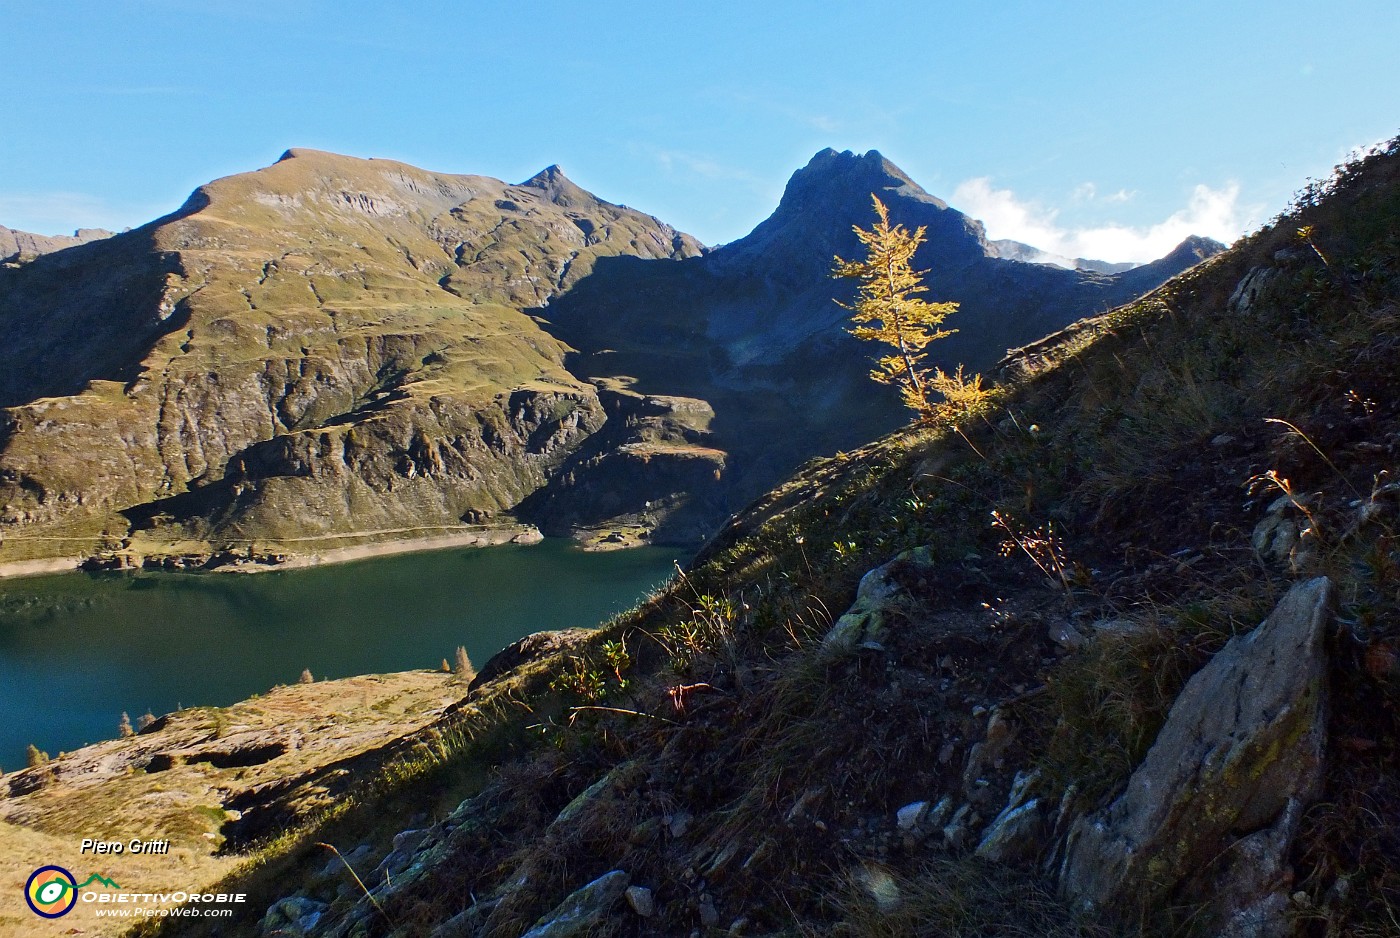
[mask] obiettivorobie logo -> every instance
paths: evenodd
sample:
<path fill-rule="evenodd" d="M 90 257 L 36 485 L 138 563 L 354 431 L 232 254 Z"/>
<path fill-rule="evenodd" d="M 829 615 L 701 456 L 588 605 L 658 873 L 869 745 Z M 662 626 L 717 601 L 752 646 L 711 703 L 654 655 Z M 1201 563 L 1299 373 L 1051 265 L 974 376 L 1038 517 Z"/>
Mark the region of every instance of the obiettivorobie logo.
<path fill-rule="evenodd" d="M 78 901 L 79 891 L 95 883 L 114 890 L 122 888 L 110 878 L 94 873 L 80 884 L 69 870 L 50 864 L 35 870 L 26 881 L 25 896 L 27 904 L 34 913 L 42 917 L 53 919 L 61 917 L 71 911 Z"/>
<path fill-rule="evenodd" d="M 46 865 L 35 870 L 25 883 L 25 900 L 32 912 L 44 918 L 57 919 L 67 914 L 80 902 L 85 905 L 92 904 L 98 917 L 139 918 L 170 917 L 232 917 L 234 909 L 230 906 L 247 903 L 247 893 L 201 892 L 198 888 L 168 892 L 139 892 L 126 890 L 106 875 L 92 874 L 80 883 L 68 869 L 54 865 Z"/>

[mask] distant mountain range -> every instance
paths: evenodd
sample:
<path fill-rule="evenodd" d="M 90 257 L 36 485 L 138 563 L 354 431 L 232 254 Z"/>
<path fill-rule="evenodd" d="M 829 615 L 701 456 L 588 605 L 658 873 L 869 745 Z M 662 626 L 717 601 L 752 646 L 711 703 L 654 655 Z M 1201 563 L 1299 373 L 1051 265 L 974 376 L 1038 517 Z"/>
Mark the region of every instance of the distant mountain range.
<path fill-rule="evenodd" d="M 1010 239 L 1001 239 L 988 242 L 991 250 L 998 257 L 1030 263 L 1048 264 L 1069 269 L 1080 269 L 1103 273 L 1121 273 L 1141 265 L 1131 262 L 1116 263 L 1080 257 L 1071 258 Z"/>
<path fill-rule="evenodd" d="M 896 221 L 929 229 L 916 264 L 929 269 L 930 296 L 963 304 L 930 360 L 985 369 L 1012 348 L 1138 295 L 1222 247 L 1192 238 L 1162 260 L 1118 273 L 1022 263 L 987 241 L 981 225 L 928 194 L 880 154 L 822 151 L 793 176 L 775 213 L 746 237 L 713 250 L 651 216 L 596 198 L 552 166 L 517 186 L 484 177 L 435 174 L 399 163 L 293 149 L 272 167 L 203 185 L 177 212 L 128 232 L 52 251 L 9 232 L 18 249 L 0 279 L 0 560 L 99 556 L 116 565 L 180 555 L 192 563 L 262 560 L 366 541 L 411 539 L 519 518 L 554 534 L 586 529 L 607 542 L 698 540 L 730 512 L 811 456 L 870 440 L 906 419 L 890 393 L 866 378 L 872 351 L 843 332 L 850 285 L 829 278 L 832 255 L 859 253 L 851 227 L 871 222 L 870 194 L 879 193 Z"/>
<path fill-rule="evenodd" d="M 37 256 L 92 241 L 110 237 L 113 233 L 104 229 L 86 228 L 75 231 L 73 236 L 45 236 L 12 229 L 0 225 L 0 263 L 14 263 L 30 260 Z"/>

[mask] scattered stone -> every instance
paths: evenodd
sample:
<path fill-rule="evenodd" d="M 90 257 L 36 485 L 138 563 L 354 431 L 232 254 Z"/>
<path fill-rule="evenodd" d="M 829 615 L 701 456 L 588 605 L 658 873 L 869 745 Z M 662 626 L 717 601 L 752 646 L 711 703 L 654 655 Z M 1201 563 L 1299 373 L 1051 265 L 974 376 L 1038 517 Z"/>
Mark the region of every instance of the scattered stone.
<path fill-rule="evenodd" d="M 1094 621 L 1090 625 L 1090 636 L 1097 640 L 1115 641 L 1143 637 L 1151 632 L 1152 627 L 1148 625 L 1128 619 L 1117 618 Z"/>
<path fill-rule="evenodd" d="M 990 861 L 1008 863 L 1027 859 L 1037 851 L 1042 843 L 1045 824 L 1039 799 L 1027 797 L 1039 778 L 1039 772 L 1023 772 L 1016 775 L 1006 806 L 987 828 L 976 851 L 977 856 Z"/>
<path fill-rule="evenodd" d="M 693 820 L 689 812 L 679 811 L 667 816 L 663 820 L 672 838 L 681 838 L 689 829 Z"/>
<path fill-rule="evenodd" d="M 945 796 L 932 808 L 924 821 L 924 827 L 931 829 L 937 829 L 943 826 L 953 810 L 953 799 L 949 796 Z"/>
<path fill-rule="evenodd" d="M 1086 642 L 1085 636 L 1070 622 L 1063 620 L 1056 620 L 1051 623 L 1048 629 L 1048 637 L 1058 645 L 1069 650 L 1076 650 L 1083 646 Z"/>
<path fill-rule="evenodd" d="M 310 934 L 320 920 L 328 905 L 324 903 L 300 896 L 291 896 L 277 901 L 268 910 L 259 925 L 259 934 L 268 938 L 275 935 L 279 938 L 301 938 Z"/>
<path fill-rule="evenodd" d="M 718 926 L 720 918 L 712 897 L 708 894 L 702 894 L 698 906 L 698 911 L 701 923 L 706 928 L 712 928 Z"/>
<path fill-rule="evenodd" d="M 775 845 L 773 840 L 765 838 L 743 863 L 741 869 L 747 871 L 756 867 L 767 860 L 771 855 Z"/>
<path fill-rule="evenodd" d="M 919 801 L 907 805 L 899 809 L 896 813 L 896 823 L 899 830 L 904 831 L 910 831 L 918 827 L 927 816 L 930 806 L 928 801 Z"/>
<path fill-rule="evenodd" d="M 1219 917 L 1223 923 L 1218 938 L 1291 938 L 1295 933 L 1288 915 L 1291 898 L 1281 884 L 1291 883 L 1292 875 L 1286 864 L 1288 848 L 1297 827 L 1302 808 L 1298 801 L 1291 800 L 1285 810 L 1284 817 L 1271 827 L 1244 837 L 1231 846 L 1224 860 L 1224 871 L 1218 879 Z"/>
<path fill-rule="evenodd" d="M 1073 822 L 1060 872 L 1061 890 L 1084 908 L 1125 912 L 1160 898 L 1204 871 L 1225 865 L 1227 876 L 1242 865 L 1226 856 L 1241 831 L 1272 832 L 1247 846 L 1249 867 L 1283 866 L 1296 816 L 1317 791 L 1322 775 L 1327 706 L 1325 633 L 1330 617 L 1331 583 L 1322 577 L 1295 584 L 1263 624 L 1248 634 L 1234 638 L 1184 687 L 1148 755 L 1131 777 L 1122 796 L 1104 810 Z M 1231 895 L 1225 908 L 1217 897 L 1215 912 L 1224 919 L 1233 911 L 1253 909 L 1261 915 L 1275 904 L 1269 895 L 1280 885 L 1277 878 L 1267 885 L 1253 884 L 1269 893 Z M 1250 886 L 1242 874 L 1234 876 L 1240 889 Z"/>
<path fill-rule="evenodd" d="M 857 875 L 860 883 L 875 904 L 877 910 L 883 914 L 888 914 L 896 910 L 902 903 L 902 896 L 897 884 L 891 875 L 885 869 L 868 864 L 863 866 Z"/>
<path fill-rule="evenodd" d="M 741 848 L 739 841 L 733 841 L 722 848 L 710 861 L 702 871 L 702 875 L 712 882 L 720 881 L 727 875 L 730 866 Z"/>
<path fill-rule="evenodd" d="M 502 900 L 497 898 L 487 901 L 478 902 L 439 925 L 431 934 L 430 938 L 477 938 L 490 915 L 500 904 Z"/>
<path fill-rule="evenodd" d="M 571 894 L 553 910 L 536 923 L 522 938 L 584 938 L 597 932 L 600 924 L 623 896 L 629 884 L 628 874 L 620 870 L 614 870 L 602 876 Z"/>
<path fill-rule="evenodd" d="M 637 915 L 643 918 L 651 918 L 655 913 L 656 909 L 652 890 L 642 886 L 631 886 L 626 889 L 624 894 L 628 904 Z"/>
<path fill-rule="evenodd" d="M 412 829 L 401 832 L 394 837 L 391 851 L 381 862 L 375 870 L 373 878 L 376 883 L 391 881 L 408 868 L 416 857 L 417 851 L 429 832 L 422 829 Z"/>
<path fill-rule="evenodd" d="M 941 829 L 945 846 L 952 851 L 961 848 L 969 836 L 972 825 L 976 822 L 977 816 L 971 804 L 964 804 L 957 809 L 950 821 Z"/>
<path fill-rule="evenodd" d="M 796 802 L 786 815 L 786 821 L 791 822 L 804 816 L 809 808 L 821 795 L 823 791 L 821 788 L 812 788 L 805 792 Z"/>
<path fill-rule="evenodd" d="M 353 869 L 362 861 L 372 854 L 373 850 L 368 844 L 360 844 L 346 854 L 332 855 L 321 871 L 320 875 L 327 878 L 336 877 L 345 874 L 347 865 Z"/>
<path fill-rule="evenodd" d="M 973 746 L 969 752 L 963 776 L 963 786 L 965 791 L 972 791 L 987 769 L 1001 760 L 1014 739 L 1015 735 L 1013 727 L 1000 710 L 994 710 L 989 718 L 984 740 Z"/>

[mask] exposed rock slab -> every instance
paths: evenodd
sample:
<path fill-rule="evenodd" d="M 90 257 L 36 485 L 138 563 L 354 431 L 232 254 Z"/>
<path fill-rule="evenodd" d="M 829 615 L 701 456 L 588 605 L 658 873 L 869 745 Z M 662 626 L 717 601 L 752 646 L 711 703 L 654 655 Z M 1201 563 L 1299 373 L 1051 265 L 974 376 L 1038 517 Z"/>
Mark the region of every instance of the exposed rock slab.
<path fill-rule="evenodd" d="M 628 874 L 618 869 L 602 876 L 571 894 L 538 924 L 527 932 L 521 938 L 573 938 L 595 934 L 603 918 L 609 914 L 629 885 Z"/>
<path fill-rule="evenodd" d="M 1272 864 L 1280 869 L 1299 809 L 1316 794 L 1323 766 L 1327 711 L 1325 632 L 1330 616 L 1331 583 L 1325 576 L 1295 585 L 1260 627 L 1231 641 L 1185 686 L 1151 750 L 1130 779 L 1124 793 L 1104 811 L 1078 819 L 1071 830 L 1061 874 L 1061 890 L 1085 908 L 1121 911 L 1167 896 L 1198 873 L 1225 865 L 1224 880 L 1241 880 L 1228 872 L 1235 866 L 1228 855 L 1244 838 L 1256 853 L 1263 849 L 1269 857 L 1253 857 L 1252 867 Z M 1254 884 L 1258 896 L 1230 895 L 1231 906 L 1267 918 L 1268 896 L 1284 884 L 1273 880 Z M 1272 934 L 1267 923 L 1258 923 L 1252 934 Z"/>

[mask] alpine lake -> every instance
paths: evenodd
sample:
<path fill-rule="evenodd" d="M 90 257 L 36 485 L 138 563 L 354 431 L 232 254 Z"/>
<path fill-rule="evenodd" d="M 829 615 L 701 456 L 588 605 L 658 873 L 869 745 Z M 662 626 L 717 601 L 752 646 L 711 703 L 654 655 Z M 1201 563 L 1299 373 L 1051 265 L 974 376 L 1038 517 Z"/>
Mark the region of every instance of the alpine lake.
<path fill-rule="evenodd" d="M 341 564 L 253 574 L 73 573 L 0 580 L 0 767 L 9 772 L 24 766 L 26 747 L 31 743 L 53 755 L 116 736 L 122 711 L 135 723 L 142 713 L 160 714 L 191 706 L 223 706 L 296 680 L 308 668 L 316 679 L 440 667 L 462 645 L 478 667 L 509 643 L 535 631 L 594 626 L 629 608 L 673 575 L 681 549 L 652 547 L 586 553 L 566 541 L 548 539 L 539 544 L 464 548 L 387 556 Z"/>

